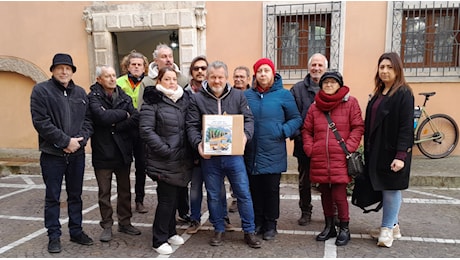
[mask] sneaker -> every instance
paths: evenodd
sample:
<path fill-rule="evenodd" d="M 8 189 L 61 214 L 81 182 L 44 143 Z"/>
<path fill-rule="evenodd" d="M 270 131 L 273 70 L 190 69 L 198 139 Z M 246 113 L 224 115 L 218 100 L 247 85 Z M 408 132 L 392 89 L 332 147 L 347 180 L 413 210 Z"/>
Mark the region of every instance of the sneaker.
<path fill-rule="evenodd" d="M 228 216 L 224 218 L 225 224 L 225 231 L 229 232 L 236 231 L 236 228 L 231 224 L 229 219 Z"/>
<path fill-rule="evenodd" d="M 402 236 L 400 229 L 400 228 L 399 224 L 396 224 L 393 229 L 393 238 L 396 239 L 400 239 Z"/>
<path fill-rule="evenodd" d="M 181 216 L 180 214 L 177 218 L 177 222 L 188 223 L 192 222 L 191 221 L 191 219 L 189 215 L 187 214 Z"/>
<path fill-rule="evenodd" d="M 400 239 L 402 236 L 400 231 L 400 227 L 399 224 L 396 224 L 393 229 L 393 238 L 396 239 Z M 372 238 L 377 239 L 380 235 L 380 228 L 371 229 L 369 233 Z"/>
<path fill-rule="evenodd" d="M 142 214 L 147 213 L 148 211 L 144 206 L 142 202 L 136 202 L 136 204 L 135 211 Z"/>
<path fill-rule="evenodd" d="M 190 225 L 186 230 L 186 233 L 189 234 L 193 234 L 197 233 L 201 226 L 201 223 L 195 220 L 192 220 L 191 224 Z"/>
<path fill-rule="evenodd" d="M 156 252 L 162 255 L 168 255 L 172 253 L 173 251 L 171 246 L 167 243 L 163 243 L 162 245 L 157 248 L 152 247 Z"/>
<path fill-rule="evenodd" d="M 60 253 L 61 251 L 61 247 L 60 238 L 55 238 L 57 239 L 50 239 L 48 245 L 48 252 L 51 253 Z"/>
<path fill-rule="evenodd" d="M 142 232 L 130 224 L 128 225 L 119 225 L 118 227 L 118 231 L 124 233 L 131 235 L 140 235 L 141 233 Z"/>
<path fill-rule="evenodd" d="M 167 240 L 170 245 L 183 245 L 184 243 L 184 239 L 180 236 L 176 234 L 176 235 L 171 236 L 168 240 Z"/>
<path fill-rule="evenodd" d="M 93 241 L 87 234 L 82 231 L 80 235 L 78 236 L 72 237 L 71 235 L 70 241 L 73 242 L 83 245 L 93 245 Z"/>
<path fill-rule="evenodd" d="M 108 242 L 112 240 L 112 229 L 111 227 L 109 228 L 105 228 L 102 232 L 100 236 L 100 241 L 103 242 Z"/>
<path fill-rule="evenodd" d="M 233 213 L 238 212 L 237 202 L 238 201 L 234 200 L 231 203 L 231 204 L 228 209 L 229 212 Z"/>
<path fill-rule="evenodd" d="M 383 227 L 382 226 L 378 240 L 377 245 L 383 247 L 391 247 L 393 242 L 393 230 L 389 228 Z"/>

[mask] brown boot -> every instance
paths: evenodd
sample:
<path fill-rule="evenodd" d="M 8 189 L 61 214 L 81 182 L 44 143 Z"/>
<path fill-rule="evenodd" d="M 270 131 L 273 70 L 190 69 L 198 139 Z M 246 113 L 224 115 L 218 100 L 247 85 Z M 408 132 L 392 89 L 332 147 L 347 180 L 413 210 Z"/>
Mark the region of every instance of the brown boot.
<path fill-rule="evenodd" d="M 244 236 L 244 240 L 248 245 L 249 247 L 254 248 L 260 248 L 261 246 L 261 241 L 256 237 L 255 233 L 245 233 Z"/>
<path fill-rule="evenodd" d="M 147 213 L 148 211 L 144 206 L 142 202 L 136 202 L 136 209 L 135 207 L 136 212 L 140 213 L 144 214 L 142 213 Z"/>
<path fill-rule="evenodd" d="M 221 246 L 223 243 L 223 234 L 225 233 L 221 232 L 215 232 L 213 237 L 211 238 L 210 242 L 209 242 L 211 246 Z"/>

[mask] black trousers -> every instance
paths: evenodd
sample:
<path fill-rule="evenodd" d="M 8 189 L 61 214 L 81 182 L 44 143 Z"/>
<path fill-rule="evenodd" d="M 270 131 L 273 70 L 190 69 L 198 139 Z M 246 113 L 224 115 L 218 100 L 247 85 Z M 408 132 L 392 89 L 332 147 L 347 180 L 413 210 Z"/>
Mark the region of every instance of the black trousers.
<path fill-rule="evenodd" d="M 310 158 L 309 158 L 305 156 L 301 156 L 297 157 L 298 164 L 299 180 L 299 209 L 300 207 L 302 213 L 307 213 L 311 211 L 311 207 L 312 207 L 311 203 L 312 199 L 311 194 L 311 182 L 309 177 L 310 173 Z"/>
<path fill-rule="evenodd" d="M 146 179 L 145 168 L 145 158 L 144 143 L 138 135 L 134 141 L 133 148 L 133 152 L 135 167 L 135 202 L 139 202 L 143 203 L 145 195 L 145 185 Z"/>
<path fill-rule="evenodd" d="M 170 237 L 177 234 L 176 229 L 176 220 L 175 216 L 179 191 L 181 187 L 171 185 L 162 181 L 157 181 L 157 193 L 158 203 L 153 224 L 153 238 L 152 240 L 154 248 L 157 248 L 167 241 Z"/>
<path fill-rule="evenodd" d="M 251 196 L 252 196 L 256 228 L 259 227 L 266 231 L 275 229 L 276 231 L 277 220 L 279 218 L 280 210 L 280 183 L 281 173 L 277 173 L 273 174 L 265 174 L 249 175 Z"/>

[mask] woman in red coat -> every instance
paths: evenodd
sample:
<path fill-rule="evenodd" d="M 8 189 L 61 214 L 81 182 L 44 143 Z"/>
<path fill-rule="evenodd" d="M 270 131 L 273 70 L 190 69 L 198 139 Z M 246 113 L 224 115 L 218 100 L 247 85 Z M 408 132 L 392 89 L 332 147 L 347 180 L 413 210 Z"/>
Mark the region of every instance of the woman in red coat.
<path fill-rule="evenodd" d="M 364 124 L 360 108 L 357 99 L 349 95 L 349 88 L 343 85 L 343 78 L 339 72 L 326 72 L 321 78 L 319 84 L 321 88 L 315 98 L 315 103 L 311 105 L 302 128 L 303 147 L 307 156 L 311 158 L 310 171 L 310 179 L 312 183 L 319 183 L 319 188 L 321 192 L 321 199 L 325 221 L 325 229 L 316 237 L 316 241 L 324 241 L 332 237 L 337 237 L 335 244 L 339 246 L 346 245 L 350 239 L 350 233 L 348 228 L 349 220 L 349 211 L 346 190 L 347 185 L 351 179 L 348 174 L 346 156 L 329 126 L 325 113 L 329 114 L 345 143 L 348 151 L 352 152 L 356 151 L 360 143 L 364 130 Z M 335 207 L 337 207 L 340 229 L 338 237 L 334 222 Z"/>

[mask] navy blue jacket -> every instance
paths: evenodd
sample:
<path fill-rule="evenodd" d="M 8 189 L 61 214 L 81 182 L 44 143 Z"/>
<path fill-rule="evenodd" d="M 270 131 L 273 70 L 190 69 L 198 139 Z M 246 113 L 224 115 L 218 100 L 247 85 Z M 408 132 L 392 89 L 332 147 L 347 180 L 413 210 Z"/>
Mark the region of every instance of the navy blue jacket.
<path fill-rule="evenodd" d="M 89 108 L 89 104 L 85 90 L 79 86 L 75 85 L 71 79 L 67 87 L 62 86 L 56 79 L 52 78 L 34 86 L 30 99 L 30 103 L 32 122 L 39 136 L 39 151 L 56 156 L 63 156 L 67 154 L 63 151 L 69 144 L 72 137 L 84 137 L 80 142 L 81 148 L 74 153 L 70 154 L 70 156 L 83 154 L 85 152 L 84 148 L 93 131 Z"/>

